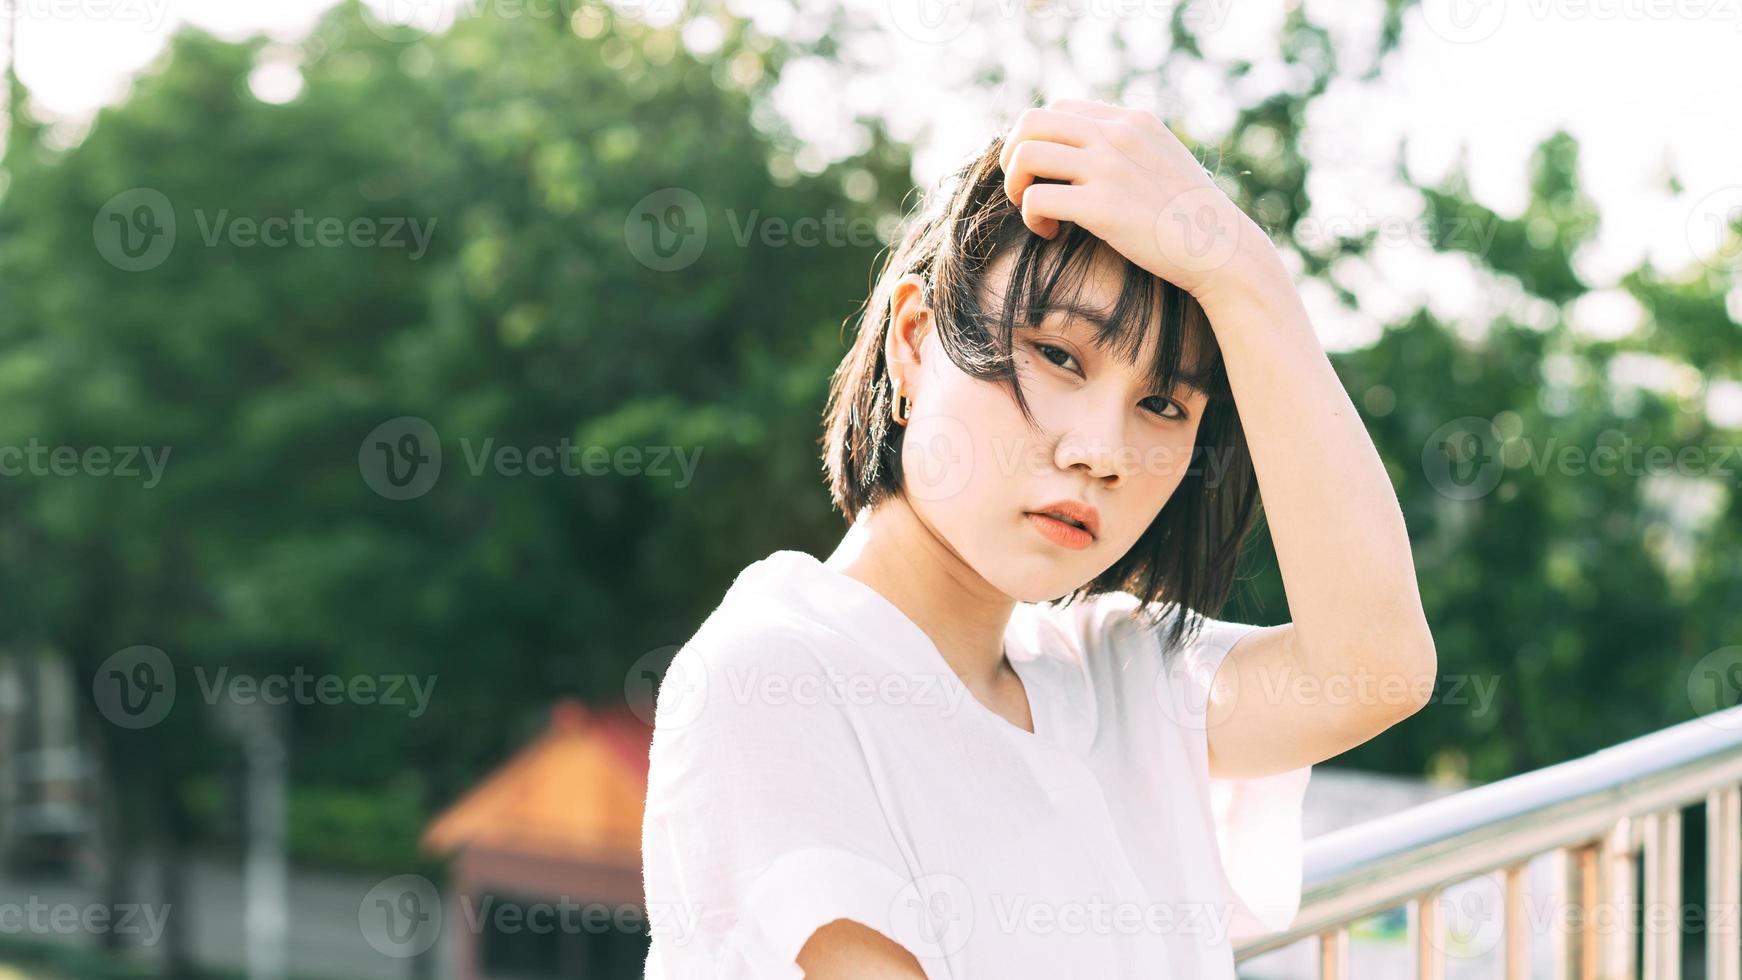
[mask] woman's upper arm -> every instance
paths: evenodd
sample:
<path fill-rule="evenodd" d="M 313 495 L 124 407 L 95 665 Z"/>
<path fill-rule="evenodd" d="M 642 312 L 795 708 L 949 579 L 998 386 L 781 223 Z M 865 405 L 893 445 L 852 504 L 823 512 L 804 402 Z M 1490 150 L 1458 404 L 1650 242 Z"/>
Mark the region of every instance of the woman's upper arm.
<path fill-rule="evenodd" d="M 805 943 L 796 959 L 807 980 L 926 980 L 926 975 L 912 953 L 876 930 L 850 919 L 837 919 L 816 930 Z"/>

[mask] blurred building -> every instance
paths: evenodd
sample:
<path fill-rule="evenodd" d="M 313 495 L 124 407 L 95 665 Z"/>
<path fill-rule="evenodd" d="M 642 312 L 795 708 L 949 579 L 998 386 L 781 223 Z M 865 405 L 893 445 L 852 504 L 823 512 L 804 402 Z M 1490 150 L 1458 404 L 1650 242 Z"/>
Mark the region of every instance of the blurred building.
<path fill-rule="evenodd" d="M 74 877 L 94 870 L 99 859 L 94 775 L 89 754 L 78 736 L 75 700 L 78 694 L 71 666 L 64 657 L 41 654 L 0 657 L 0 868 L 9 873 Z"/>
<path fill-rule="evenodd" d="M 444 930 L 458 937 L 455 973 L 460 980 L 499 980 L 555 977 L 621 980 L 640 977 L 647 950 L 641 874 L 640 839 L 652 730 L 624 706 L 596 707 L 565 699 L 554 706 L 546 730 L 430 823 L 421 840 L 426 851 L 453 858 L 450 893 L 443 898 L 449 918 Z"/>

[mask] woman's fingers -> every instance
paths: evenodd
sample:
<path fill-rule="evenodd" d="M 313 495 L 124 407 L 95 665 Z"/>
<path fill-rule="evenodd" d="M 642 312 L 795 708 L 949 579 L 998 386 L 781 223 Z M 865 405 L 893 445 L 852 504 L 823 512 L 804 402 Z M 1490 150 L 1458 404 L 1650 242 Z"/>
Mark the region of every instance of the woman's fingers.
<path fill-rule="evenodd" d="M 1074 224 L 1106 242 L 1133 263 L 1198 295 L 1211 288 L 1219 271 L 1237 254 L 1250 221 L 1216 184 L 1213 177 L 1158 116 L 1145 110 L 1080 100 L 1058 100 L 1045 108 L 1026 111 L 1000 149 L 1005 191 L 1031 232 L 1051 240 L 1065 223 Z"/>
<path fill-rule="evenodd" d="M 1093 155 L 1086 148 L 1103 139 L 1095 119 L 1086 112 L 1065 111 L 1065 105 L 1083 105 L 1097 111 L 1116 107 L 1065 100 L 1045 108 L 1025 110 L 1007 138 L 1000 154 L 1006 194 L 1018 208 L 1028 229 L 1049 240 L 1057 234 L 1061 221 L 1079 222 L 1078 211 L 1085 201 L 1077 186 L 1087 178 Z M 1036 183 L 1039 178 L 1072 183 Z"/>
<path fill-rule="evenodd" d="M 1099 102 L 1065 99 L 1052 104 L 1058 109 L 1086 120 L 1094 129 L 1094 140 L 1111 147 L 1133 163 L 1154 173 L 1165 174 L 1175 167 L 1202 169 L 1202 165 L 1159 116 L 1148 110 Z"/>
<path fill-rule="evenodd" d="M 1030 108 L 1023 112 L 1007 136 L 1000 152 L 1000 167 L 1007 170 L 1012 151 L 1024 141 L 1041 140 L 1076 147 L 1088 147 L 1097 136 L 1093 120 L 1079 114 L 1049 108 Z"/>
<path fill-rule="evenodd" d="M 1048 104 L 1048 108 L 1067 113 L 1071 113 L 1092 118 L 1113 120 L 1127 118 L 1134 110 L 1102 102 L 1072 99 L 1060 99 Z"/>
<path fill-rule="evenodd" d="M 1038 177 L 1075 182 L 1085 178 L 1088 163 L 1086 154 L 1078 148 L 1040 140 L 1028 140 L 1015 147 L 1005 168 L 1004 187 L 1011 201 L 1019 207 L 1023 202 L 1023 194 Z"/>
<path fill-rule="evenodd" d="M 1069 184 L 1033 184 L 1026 191 L 1020 204 L 1020 209 L 1025 225 L 1036 234 L 1050 240 L 1056 233 L 1061 222 L 1068 221 L 1083 225 L 1081 210 L 1086 205 L 1088 190 Z"/>

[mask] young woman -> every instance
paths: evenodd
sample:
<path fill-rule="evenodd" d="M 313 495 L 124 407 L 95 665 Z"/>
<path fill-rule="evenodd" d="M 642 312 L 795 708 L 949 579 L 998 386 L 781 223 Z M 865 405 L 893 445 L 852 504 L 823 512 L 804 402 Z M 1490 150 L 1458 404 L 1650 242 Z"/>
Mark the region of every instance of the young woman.
<path fill-rule="evenodd" d="M 1428 702 L 1437 665 L 1400 510 L 1378 456 L 1320 345 L 1275 248 L 1153 114 L 1097 102 L 1061 101 L 1028 112 L 929 200 L 891 254 L 829 396 L 825 461 L 834 500 L 851 527 L 827 561 L 785 549 L 747 567 L 671 665 L 659 690 L 643 838 L 651 978 L 771 978 L 1232 978 L 1232 941 L 1289 926 L 1301 898 L 1301 803 L 1312 765 L 1372 738 Z M 1269 628 L 1217 620 L 1261 491 L 1294 622 Z"/>

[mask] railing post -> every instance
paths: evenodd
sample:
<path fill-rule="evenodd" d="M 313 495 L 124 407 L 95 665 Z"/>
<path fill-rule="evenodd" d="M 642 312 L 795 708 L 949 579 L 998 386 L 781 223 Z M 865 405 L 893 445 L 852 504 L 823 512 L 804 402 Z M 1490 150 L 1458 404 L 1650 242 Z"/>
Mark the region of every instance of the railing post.
<path fill-rule="evenodd" d="M 1530 980 L 1532 941 L 1528 911 L 1529 891 L 1529 861 L 1508 866 L 1504 871 L 1504 907 L 1503 933 L 1505 946 L 1504 959 L 1504 977 L 1508 980 Z"/>
<path fill-rule="evenodd" d="M 1319 949 L 1320 955 L 1319 974 L 1320 980 L 1347 980 L 1349 967 L 1349 931 L 1346 925 L 1332 930 L 1319 934 Z"/>
<path fill-rule="evenodd" d="M 1597 848 L 1593 843 L 1560 848 L 1555 851 L 1562 903 L 1557 922 L 1555 950 L 1555 976 L 1560 980 L 1597 980 L 1597 933 L 1591 921 L 1592 911 L 1597 903 Z"/>
<path fill-rule="evenodd" d="M 1633 980 L 1637 975 L 1634 915 L 1636 909 L 1635 884 L 1636 869 L 1631 818 L 1623 817 L 1614 823 L 1597 845 L 1599 865 L 1601 903 L 1595 923 L 1598 928 L 1601 962 L 1597 975 L 1605 980 Z"/>
<path fill-rule="evenodd" d="M 1415 949 L 1416 980 L 1444 980 L 1445 925 L 1439 900 L 1442 890 L 1436 888 L 1408 902 L 1408 910 L 1411 945 Z"/>
<path fill-rule="evenodd" d="M 1706 866 L 1707 905 L 1706 952 L 1708 980 L 1738 980 L 1742 960 L 1737 919 L 1742 898 L 1742 834 L 1742 792 L 1735 784 L 1709 792 L 1706 804 L 1707 857 Z"/>
<path fill-rule="evenodd" d="M 1643 980 L 1681 980 L 1681 943 L 1683 934 L 1681 884 L 1682 873 L 1681 812 L 1678 807 L 1646 815 L 1644 824 L 1645 898 L 1644 926 L 1646 934 Z"/>

